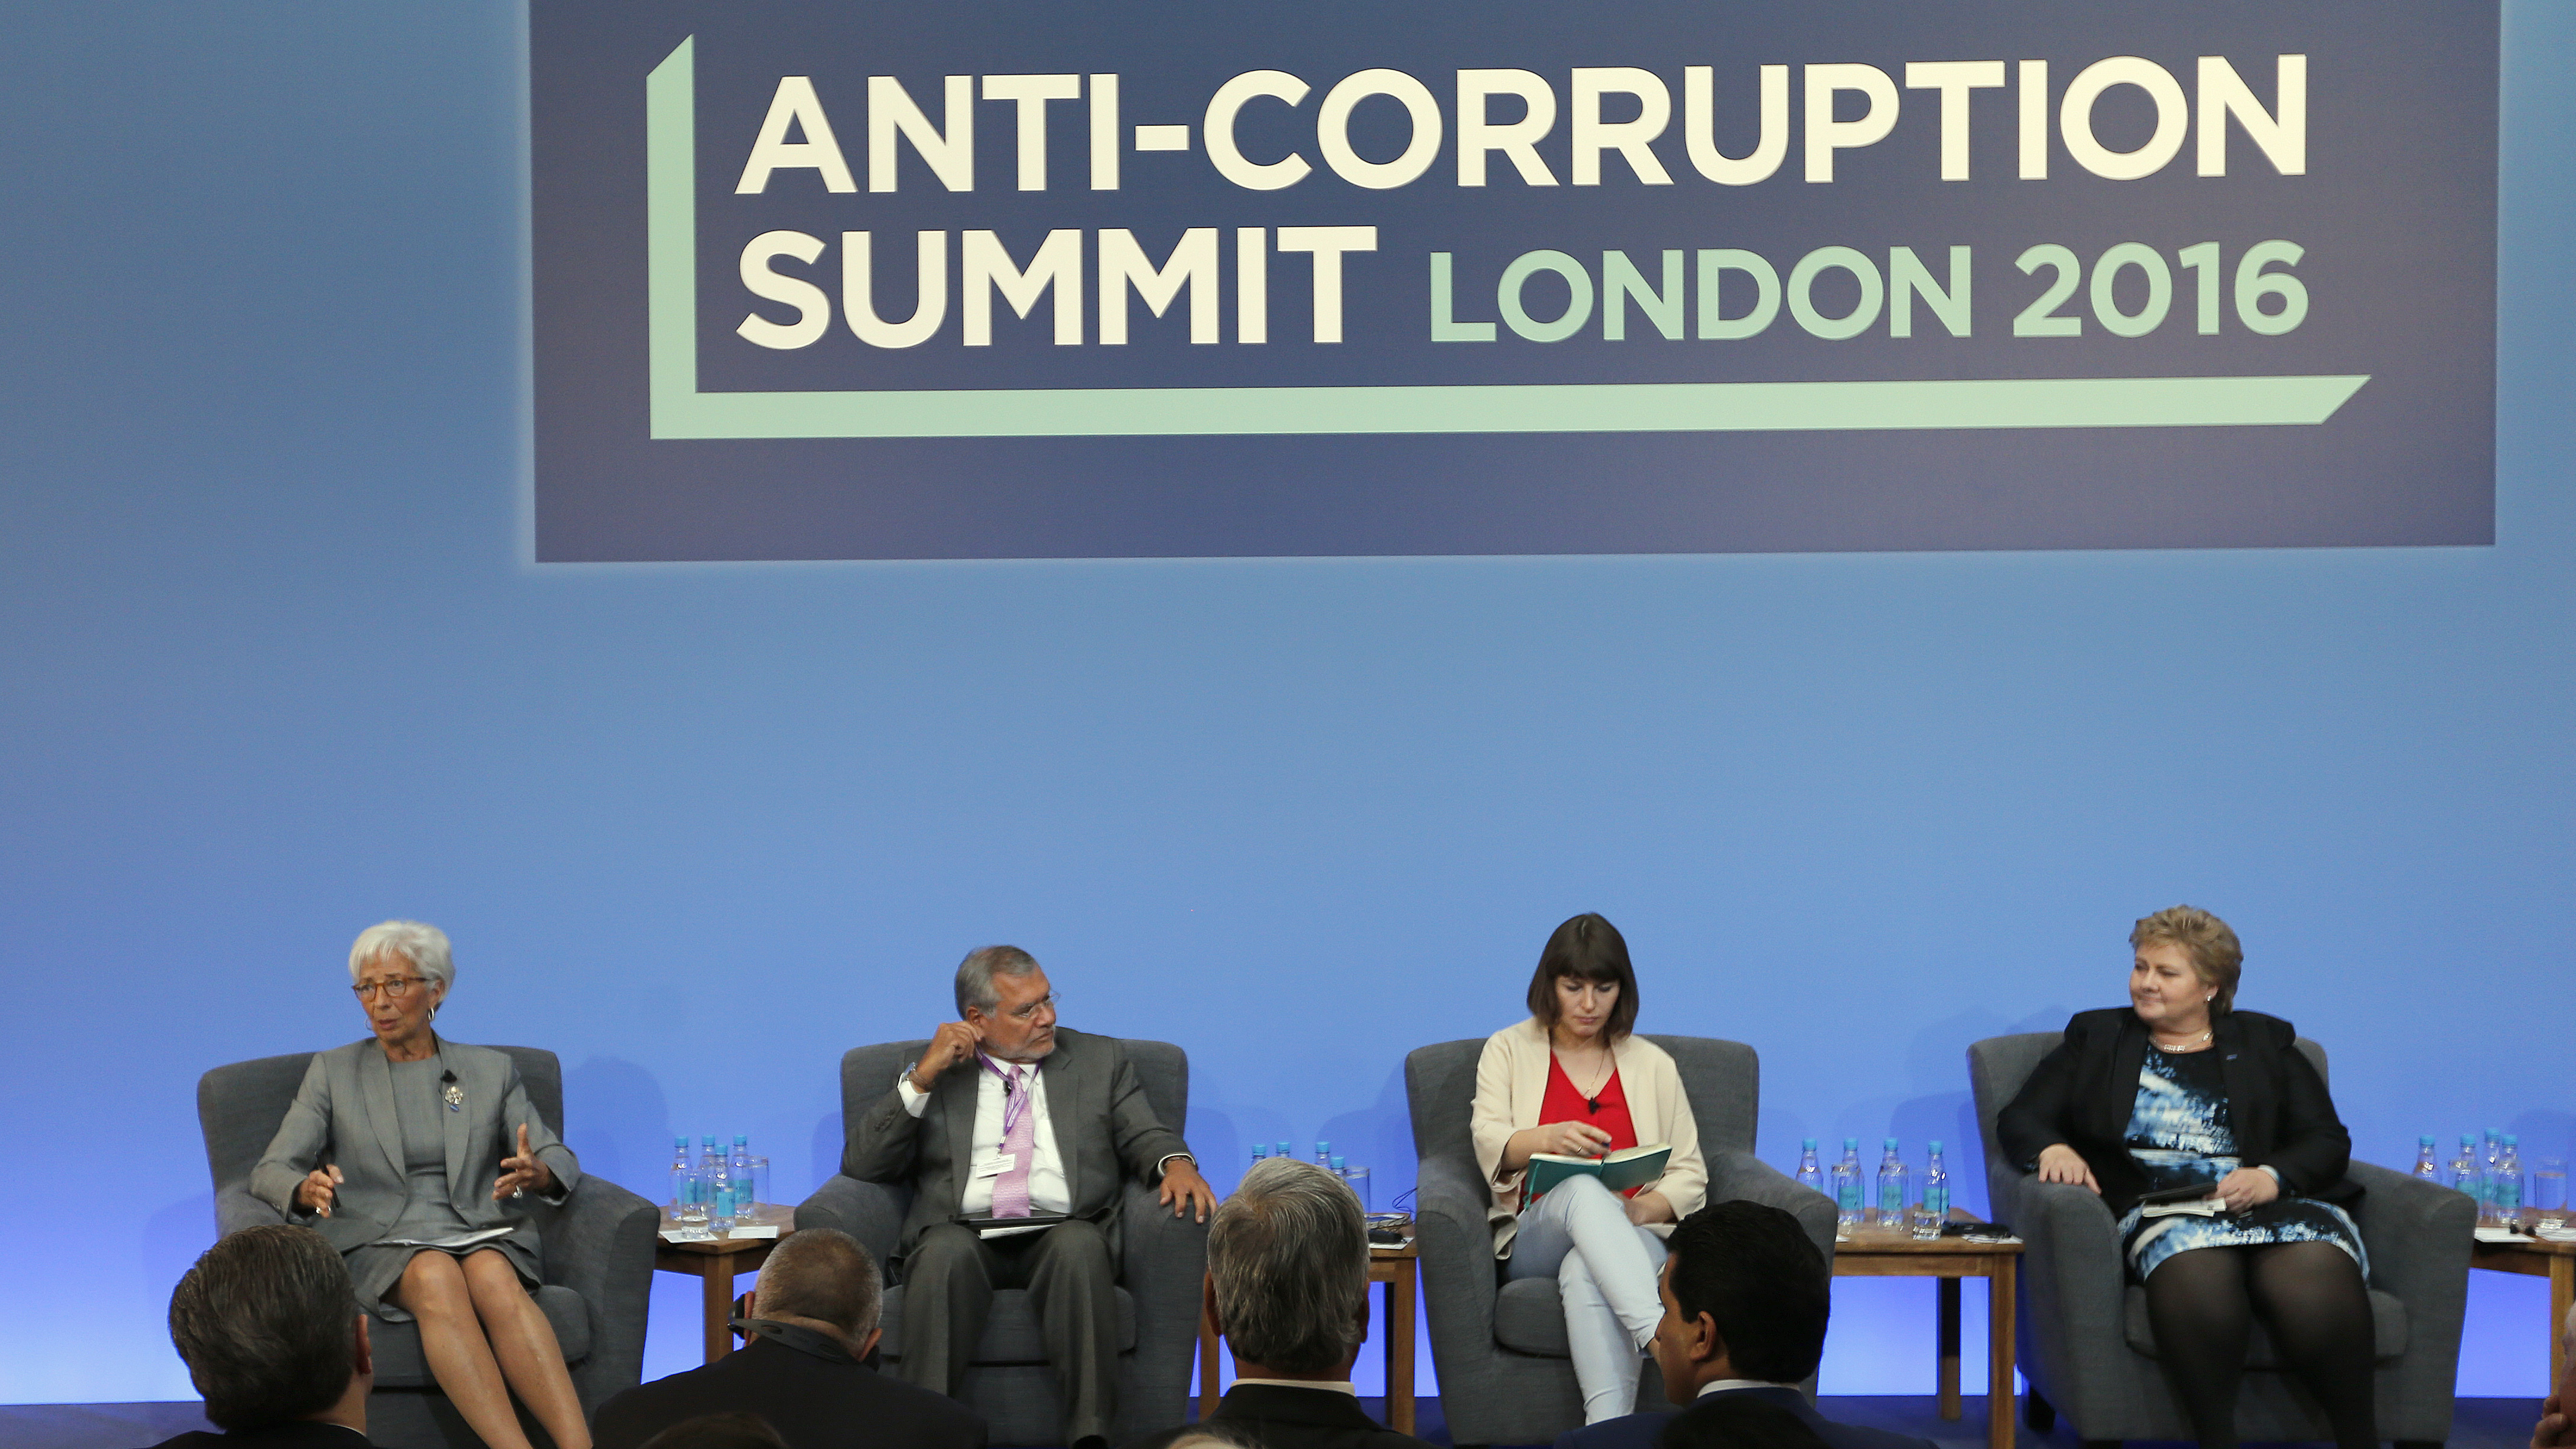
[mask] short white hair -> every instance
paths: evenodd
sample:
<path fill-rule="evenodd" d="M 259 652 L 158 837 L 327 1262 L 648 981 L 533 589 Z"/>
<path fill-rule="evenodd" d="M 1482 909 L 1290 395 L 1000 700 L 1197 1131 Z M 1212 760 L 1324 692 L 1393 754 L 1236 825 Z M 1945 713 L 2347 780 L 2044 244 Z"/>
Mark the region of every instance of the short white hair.
<path fill-rule="evenodd" d="M 370 927 L 359 934 L 350 952 L 349 969 L 353 983 L 360 980 L 367 965 L 388 954 L 400 957 L 444 994 L 452 984 L 454 972 L 449 938 L 436 927 L 414 921 L 390 920 Z"/>

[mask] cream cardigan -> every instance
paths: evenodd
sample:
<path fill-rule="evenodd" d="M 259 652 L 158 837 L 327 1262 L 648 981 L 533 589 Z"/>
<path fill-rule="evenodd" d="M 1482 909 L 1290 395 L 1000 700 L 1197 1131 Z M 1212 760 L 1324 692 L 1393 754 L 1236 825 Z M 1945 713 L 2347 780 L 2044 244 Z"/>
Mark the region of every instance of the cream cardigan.
<path fill-rule="evenodd" d="M 1471 1137 L 1481 1171 L 1493 1195 L 1488 1214 L 1497 1258 L 1507 1258 L 1516 1229 L 1523 1171 L 1503 1172 L 1502 1159 L 1506 1143 L 1516 1132 L 1538 1125 L 1552 1054 L 1545 1029 L 1533 1018 L 1492 1034 L 1481 1053 L 1471 1114 Z M 1677 1218 L 1687 1216 L 1704 1204 L 1707 1176 L 1693 1117 L 1678 1071 L 1668 1052 L 1632 1033 L 1616 1043 L 1612 1054 L 1640 1145 L 1669 1144 L 1673 1152 L 1662 1177 L 1648 1187 L 1669 1200 Z M 1649 1230 L 1668 1237 L 1675 1223 L 1657 1223 Z"/>

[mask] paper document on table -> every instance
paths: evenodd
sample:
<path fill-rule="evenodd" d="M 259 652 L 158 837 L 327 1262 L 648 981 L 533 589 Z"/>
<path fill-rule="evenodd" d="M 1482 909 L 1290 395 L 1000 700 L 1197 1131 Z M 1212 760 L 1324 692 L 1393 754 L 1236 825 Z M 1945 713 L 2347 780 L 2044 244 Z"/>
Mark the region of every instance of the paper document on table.
<path fill-rule="evenodd" d="M 378 1241 L 389 1245 L 437 1248 L 464 1248 L 509 1236 L 515 1229 L 508 1227 L 498 1227 L 463 1232 L 435 1239 L 387 1238 Z"/>
<path fill-rule="evenodd" d="M 727 1236 L 734 1240 L 777 1239 L 780 1234 L 779 1226 L 773 1224 L 762 1226 L 737 1226 L 729 1230 Z"/>

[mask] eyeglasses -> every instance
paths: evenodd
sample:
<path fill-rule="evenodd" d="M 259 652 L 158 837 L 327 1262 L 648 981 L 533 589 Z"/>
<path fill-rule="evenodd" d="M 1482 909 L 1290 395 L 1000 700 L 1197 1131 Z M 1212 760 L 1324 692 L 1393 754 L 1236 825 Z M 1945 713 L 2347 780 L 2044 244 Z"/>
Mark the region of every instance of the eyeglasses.
<path fill-rule="evenodd" d="M 1044 997 L 1013 1009 L 1005 1014 L 1017 1022 L 1032 1022 L 1041 1011 L 1056 1008 L 1061 1004 L 1060 994 L 1051 993 Z"/>
<path fill-rule="evenodd" d="M 380 991 L 389 999 L 397 1001 L 405 999 L 414 984 L 426 984 L 427 978 L 413 977 L 397 977 L 358 983 L 350 988 L 360 1001 L 367 1001 Z"/>

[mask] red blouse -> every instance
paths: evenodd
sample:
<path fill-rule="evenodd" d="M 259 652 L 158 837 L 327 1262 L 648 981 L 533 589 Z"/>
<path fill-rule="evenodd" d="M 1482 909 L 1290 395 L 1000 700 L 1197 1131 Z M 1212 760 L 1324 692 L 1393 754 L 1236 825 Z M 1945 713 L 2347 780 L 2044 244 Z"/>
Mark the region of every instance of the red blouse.
<path fill-rule="evenodd" d="M 1604 1153 L 1640 1146 L 1616 1066 L 1596 1096 L 1587 1100 L 1551 1053 L 1551 1063 L 1538 1118 L 1540 1125 L 1572 1120 L 1585 1121 L 1609 1134 L 1610 1141 Z"/>

